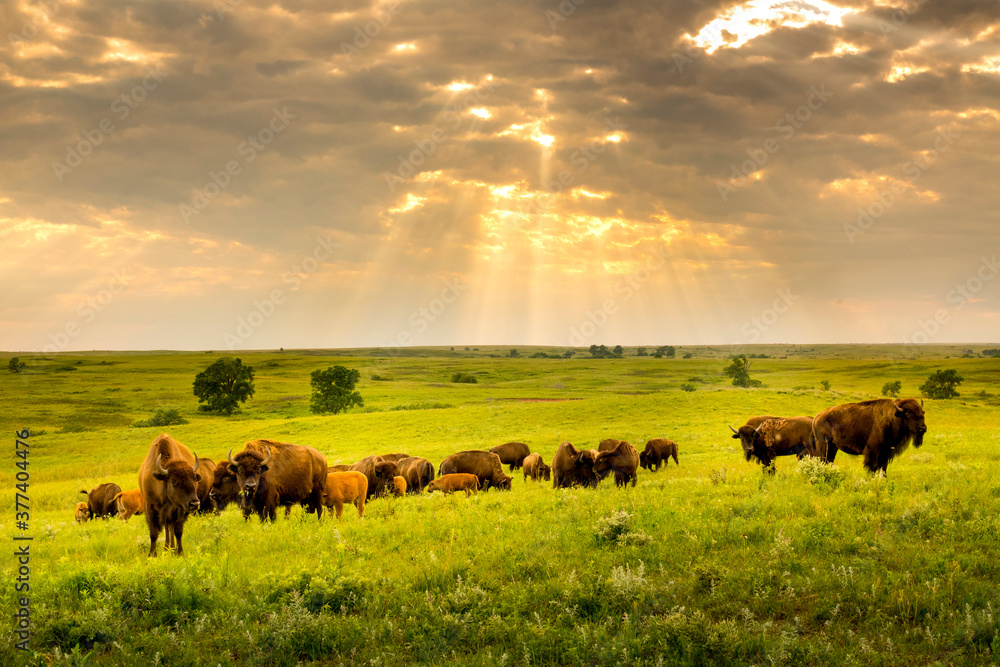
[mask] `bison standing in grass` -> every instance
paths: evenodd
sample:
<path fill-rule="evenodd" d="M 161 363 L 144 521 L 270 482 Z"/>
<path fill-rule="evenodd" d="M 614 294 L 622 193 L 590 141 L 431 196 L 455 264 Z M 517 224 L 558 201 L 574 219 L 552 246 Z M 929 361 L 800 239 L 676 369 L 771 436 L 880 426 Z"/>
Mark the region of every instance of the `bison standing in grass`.
<path fill-rule="evenodd" d="M 320 452 L 310 447 L 261 439 L 246 443 L 244 450 L 233 456 L 231 449 L 228 458 L 230 471 L 235 474 L 245 508 L 249 507 L 262 520 L 275 520 L 278 505 L 286 505 L 286 514 L 290 505 L 305 504 L 308 512 L 316 512 L 318 520 L 322 517 L 322 496 L 326 486 L 328 470 L 326 460 Z"/>
<path fill-rule="evenodd" d="M 134 515 L 143 513 L 143 502 L 140 490 L 134 489 L 135 490 L 124 491 L 117 494 L 114 499 L 117 505 L 119 518 L 123 521 L 126 521 Z"/>
<path fill-rule="evenodd" d="M 633 487 L 637 484 L 637 470 L 639 462 L 639 456 L 636 448 L 627 441 L 605 440 L 600 443 L 599 450 L 594 462 L 593 471 L 602 480 L 610 471 L 614 473 L 616 486 L 627 486 L 630 480 Z"/>
<path fill-rule="evenodd" d="M 639 453 L 639 463 L 641 468 L 652 471 L 658 471 L 662 465 L 667 465 L 671 457 L 678 466 L 678 448 L 676 443 L 670 440 L 662 438 L 648 440 L 644 451 Z"/>
<path fill-rule="evenodd" d="M 82 523 L 87 521 L 91 518 L 89 508 L 87 502 L 78 502 L 75 507 L 75 522 Z"/>
<path fill-rule="evenodd" d="M 551 467 L 545 464 L 540 454 L 536 453 L 532 453 L 524 459 L 522 467 L 525 481 L 530 477 L 534 481 L 539 481 L 543 480 L 547 481 L 551 480 Z"/>
<path fill-rule="evenodd" d="M 479 479 L 476 475 L 463 473 L 452 473 L 445 474 L 430 483 L 427 488 L 428 494 L 438 489 L 443 493 L 452 493 L 458 491 L 465 491 L 467 498 L 473 493 L 477 493 L 479 486 Z"/>
<path fill-rule="evenodd" d="M 374 455 L 366 457 L 350 467 L 351 471 L 361 472 L 368 478 L 367 500 L 390 493 L 393 485 L 393 479 L 398 475 L 398 467 L 395 461 L 385 461 L 381 456 Z"/>
<path fill-rule="evenodd" d="M 139 471 L 139 487 L 143 502 L 143 508 L 150 536 L 149 556 L 155 556 L 158 537 L 161 530 L 166 532 L 166 548 L 176 548 L 177 555 L 182 555 L 182 534 L 187 515 L 200 509 L 200 503 L 197 494 L 199 459 L 186 447 L 166 434 L 162 434 L 153 441 Z"/>
<path fill-rule="evenodd" d="M 105 518 L 118 515 L 118 510 L 117 505 L 114 500 L 115 496 L 121 492 L 121 488 L 118 484 L 112 483 L 103 483 L 94 487 L 91 491 L 81 490 L 80 493 L 87 494 L 87 501 L 90 518 L 100 517 Z"/>
<path fill-rule="evenodd" d="M 504 474 L 499 456 L 491 452 L 480 450 L 466 450 L 452 455 L 446 458 L 439 467 L 439 475 L 459 473 L 475 474 L 479 480 L 482 490 L 486 491 L 493 487 L 503 490 L 510 490 L 512 478 Z"/>
<path fill-rule="evenodd" d="M 407 493 L 414 494 L 420 494 L 424 489 L 434 478 L 435 474 L 433 464 L 427 459 L 420 457 L 409 457 L 397 461 L 397 475 L 401 476 L 406 480 L 407 486 Z"/>
<path fill-rule="evenodd" d="M 498 455 L 502 463 L 508 465 L 511 472 L 521 468 L 524 460 L 530 453 L 530 449 L 526 444 L 519 442 L 509 442 L 492 448 L 491 447 L 490 452 Z"/>
<path fill-rule="evenodd" d="M 563 442 L 558 448 L 551 464 L 553 488 L 566 488 L 577 485 L 595 487 L 600 480 L 594 471 L 594 466 L 598 452 L 594 450 L 577 450 L 570 442 Z"/>
<path fill-rule="evenodd" d="M 337 520 L 341 521 L 344 504 L 352 503 L 357 507 L 359 519 L 363 517 L 368 485 L 368 479 L 364 474 L 354 471 L 332 472 L 328 473 L 322 501 L 325 506 L 334 510 Z"/>
<path fill-rule="evenodd" d="M 761 463 L 765 471 L 773 474 L 775 470 L 774 462 L 777 457 L 795 455 L 799 460 L 813 451 L 812 417 L 806 416 L 785 418 L 768 415 L 750 417 L 746 423 L 737 430 L 730 427 L 734 439 L 739 439 L 747 461 L 756 460 Z"/>
<path fill-rule="evenodd" d="M 819 413 L 813 422 L 813 431 L 817 453 L 828 462 L 832 462 L 838 450 L 854 455 L 862 455 L 865 468 L 871 472 L 885 474 L 889 463 L 896 456 L 903 452 L 912 440 L 915 447 L 921 447 L 927 429 L 924 418 L 923 402 L 916 399 L 890 399 L 886 398 L 840 405 L 829 408 Z"/>

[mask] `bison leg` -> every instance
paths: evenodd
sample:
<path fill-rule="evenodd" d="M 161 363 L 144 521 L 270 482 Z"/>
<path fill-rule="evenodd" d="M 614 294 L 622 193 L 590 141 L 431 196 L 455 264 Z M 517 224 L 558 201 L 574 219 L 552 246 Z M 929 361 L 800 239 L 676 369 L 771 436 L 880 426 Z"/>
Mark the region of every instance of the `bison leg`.
<path fill-rule="evenodd" d="M 156 554 L 156 546 L 160 531 L 156 515 L 151 512 L 147 519 L 150 538 L 150 548 L 148 556 L 153 558 Z"/>
<path fill-rule="evenodd" d="M 805 446 L 800 444 L 790 449 L 796 456 L 798 460 L 801 460 L 807 453 Z"/>
<path fill-rule="evenodd" d="M 176 555 L 180 556 L 183 552 L 182 543 L 182 535 L 185 521 L 181 520 L 174 525 L 173 530 L 176 546 Z"/>
<path fill-rule="evenodd" d="M 342 520 L 343 504 L 344 506 L 343 500 L 339 499 L 334 499 L 334 509 L 337 520 L 340 521 Z"/>
<path fill-rule="evenodd" d="M 363 495 L 360 495 L 354 503 L 358 510 L 359 519 L 363 518 L 364 511 L 365 505 L 365 499 Z"/>

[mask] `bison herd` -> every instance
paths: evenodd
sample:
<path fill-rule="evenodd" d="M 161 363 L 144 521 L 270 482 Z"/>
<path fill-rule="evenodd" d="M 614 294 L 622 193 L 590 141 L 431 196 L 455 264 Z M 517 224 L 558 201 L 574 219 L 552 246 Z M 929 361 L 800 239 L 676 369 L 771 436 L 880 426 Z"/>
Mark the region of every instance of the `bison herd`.
<path fill-rule="evenodd" d="M 315 448 L 262 439 L 247 442 L 241 451 L 218 463 L 198 456 L 165 433 L 153 440 L 138 473 L 139 489 L 124 491 L 115 483 L 98 484 L 74 510 L 77 522 L 97 517 L 144 515 L 150 531 L 150 556 L 154 556 L 160 532 L 165 533 L 166 546 L 181 555 L 184 523 L 191 513 L 220 511 L 237 502 L 246 520 L 255 513 L 262 520 L 275 521 L 278 507 L 284 507 L 286 517 L 294 505 L 301 505 L 321 519 L 324 507 L 333 511 L 339 521 L 345 504 L 354 504 L 362 518 L 366 501 L 379 496 L 464 491 L 467 495 L 491 489 L 510 490 L 512 477 L 504 473 L 503 466 L 523 471 L 524 480 L 551 481 L 553 488 L 593 487 L 612 474 L 617 487 L 636 486 L 638 468 L 655 471 L 672 460 L 679 465 L 677 443 L 663 438 L 650 439 L 641 453 L 626 440 L 603 439 L 596 449 L 579 449 L 569 442 L 560 443 L 549 466 L 524 443 L 510 442 L 488 450 L 465 450 L 446 457 L 436 470 L 428 459 L 401 453 L 368 456 L 352 465 L 330 465 Z M 867 470 L 884 473 L 889 462 L 912 441 L 919 447 L 926 431 L 922 403 L 914 399 L 881 399 L 830 407 L 814 417 L 780 417 L 769 415 L 752 417 L 731 436 L 740 440 L 746 460 L 758 460 L 767 471 L 773 472 L 775 458 L 786 455 L 813 456 L 831 462 L 839 450 L 862 456 Z"/>

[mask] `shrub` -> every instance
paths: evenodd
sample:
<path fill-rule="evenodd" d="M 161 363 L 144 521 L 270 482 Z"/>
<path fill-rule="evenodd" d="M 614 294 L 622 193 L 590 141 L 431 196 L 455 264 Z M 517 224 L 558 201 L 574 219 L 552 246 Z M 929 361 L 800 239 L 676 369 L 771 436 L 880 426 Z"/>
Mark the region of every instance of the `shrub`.
<path fill-rule="evenodd" d="M 820 385 L 824 391 L 829 391 L 832 385 L 831 381 L 827 379 L 821 381 Z"/>
<path fill-rule="evenodd" d="M 918 388 L 924 396 L 933 399 L 947 399 L 957 397 L 961 395 L 954 389 L 965 380 L 959 375 L 955 369 L 949 369 L 947 370 L 939 370 L 929 376 L 927 381 Z"/>
<path fill-rule="evenodd" d="M 814 485 L 825 486 L 832 488 L 838 488 L 844 477 L 844 473 L 834 465 L 812 456 L 807 456 L 798 462 L 796 470 L 802 476 L 810 483 Z"/>
<path fill-rule="evenodd" d="M 454 383 L 477 383 L 478 381 L 476 377 L 470 373 L 460 372 L 455 372 L 450 379 Z"/>
<path fill-rule="evenodd" d="M 27 367 L 25 362 L 20 361 L 19 357 L 14 357 L 9 360 L 8 367 L 8 371 L 12 373 L 19 373 Z"/>
<path fill-rule="evenodd" d="M 681 390 L 685 391 L 686 392 L 692 392 L 696 391 L 696 387 L 693 384 L 689 383 L 684 383 L 680 385 Z"/>
<path fill-rule="evenodd" d="M 632 515 L 621 509 L 607 516 L 599 518 L 595 530 L 595 538 L 599 545 L 626 546 L 632 545 L 641 546 L 651 543 L 652 537 L 640 530 L 632 530 Z"/>
<path fill-rule="evenodd" d="M 177 409 L 159 410 L 158 408 L 150 419 L 133 422 L 132 426 L 137 428 L 146 427 L 158 427 L 185 424 L 190 422 L 181 415 Z"/>
<path fill-rule="evenodd" d="M 389 376 L 381 375 L 376 373 L 372 373 L 369 378 L 373 381 L 391 381 L 391 378 Z"/>
<path fill-rule="evenodd" d="M 892 397 L 894 398 L 899 396 L 902 386 L 901 381 L 895 380 L 884 384 L 882 388 L 882 395 Z"/>

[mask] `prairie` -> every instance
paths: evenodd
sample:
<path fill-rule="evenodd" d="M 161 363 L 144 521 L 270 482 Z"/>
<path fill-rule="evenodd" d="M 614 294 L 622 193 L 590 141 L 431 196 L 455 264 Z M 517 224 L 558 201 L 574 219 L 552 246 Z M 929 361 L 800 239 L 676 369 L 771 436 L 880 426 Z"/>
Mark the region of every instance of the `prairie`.
<path fill-rule="evenodd" d="M 19 355 L 29 366 L 20 374 L 0 373 L 0 424 L 9 446 L 0 474 L 5 499 L 0 528 L 16 536 L 14 431 L 29 428 L 31 652 L 15 651 L 15 626 L 0 626 L 0 661 L 4 664 L 196 665 L 625 664 L 997 664 L 1000 660 L 1000 559 L 1000 359 L 961 358 L 971 346 L 930 346 L 902 354 L 891 346 L 758 346 L 751 373 L 764 387 L 736 390 L 721 373 L 729 348 L 683 347 L 673 359 L 627 356 L 623 359 L 523 358 L 538 350 L 558 355 L 561 349 L 519 347 L 522 358 L 506 358 L 509 348 L 297 351 L 235 353 L 256 370 L 256 394 L 231 417 L 198 413 L 191 381 L 221 353 L 70 353 L 46 357 Z M 136 489 L 138 466 L 158 433 L 167 432 L 201 456 L 218 460 L 250 439 L 265 437 L 315 447 L 332 463 L 351 463 L 369 454 L 402 450 L 438 462 L 455 451 L 523 440 L 548 463 L 561 441 L 592 448 L 604 437 L 627 439 L 640 448 L 654 436 L 677 441 L 681 465 L 640 473 L 637 487 L 621 490 L 608 479 L 597 489 L 558 490 L 514 476 L 513 491 L 373 499 L 361 519 L 348 507 L 341 523 L 297 509 L 273 524 L 244 520 L 236 509 L 188 519 L 182 558 L 163 552 L 149 560 L 145 519 L 73 522 L 73 505 L 100 481 Z M 864 473 L 859 458 L 840 454 L 832 466 L 782 457 L 772 477 L 746 461 L 727 427 L 756 414 L 811 415 L 830 405 L 878 397 L 883 383 L 900 379 L 907 397 L 935 370 L 955 367 L 964 378 L 959 399 L 925 402 L 928 437 L 890 463 L 886 479 Z M 309 372 L 337 364 L 359 369 L 365 406 L 337 415 L 311 414 Z M 189 424 L 137 429 L 130 424 L 167 408 L 179 409 Z M 3 558 L 3 608 L 15 610 L 17 562 Z M 455 372 L 473 374 L 476 384 L 450 382 Z"/>

